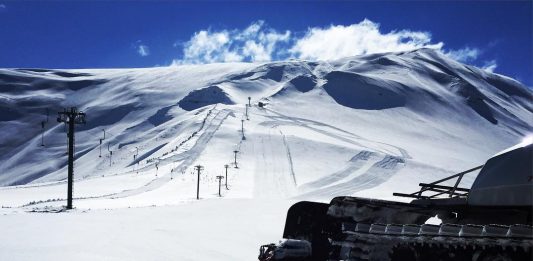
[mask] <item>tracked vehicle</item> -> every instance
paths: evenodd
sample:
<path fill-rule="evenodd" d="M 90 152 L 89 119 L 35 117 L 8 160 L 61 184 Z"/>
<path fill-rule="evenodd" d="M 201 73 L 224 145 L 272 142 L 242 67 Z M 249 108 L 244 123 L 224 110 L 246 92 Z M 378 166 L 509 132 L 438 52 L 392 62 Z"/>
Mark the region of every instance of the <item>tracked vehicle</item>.
<path fill-rule="evenodd" d="M 476 260 L 533 260 L 532 250 L 533 246 L 533 145 L 531 141 L 512 147 L 495 155 L 482 165 L 431 183 L 420 183 L 421 190 L 411 193 L 394 193 L 395 196 L 414 198 L 410 203 L 351 197 L 336 197 L 329 204 L 305 201 L 294 204 L 288 211 L 283 236 L 286 240 L 277 245 L 271 244 L 260 247 L 259 260 Z M 480 170 L 471 188 L 460 187 L 460 183 L 464 175 Z M 425 224 L 431 217 L 437 217 L 442 221 L 440 225 Z M 312 245 L 308 251 L 298 248 L 297 240 Z M 289 239 L 292 244 L 284 244 Z"/>

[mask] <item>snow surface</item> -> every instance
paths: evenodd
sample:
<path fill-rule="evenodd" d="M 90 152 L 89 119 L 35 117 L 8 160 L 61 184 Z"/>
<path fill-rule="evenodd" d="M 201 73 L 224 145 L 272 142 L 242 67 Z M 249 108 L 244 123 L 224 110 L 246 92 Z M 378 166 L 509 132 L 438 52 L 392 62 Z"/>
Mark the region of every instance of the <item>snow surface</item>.
<path fill-rule="evenodd" d="M 291 204 L 299 200 L 330 201 L 333 197 L 348 195 L 397 200 L 391 192 L 413 192 L 421 182 L 429 182 L 481 164 L 494 153 L 519 142 L 533 131 L 533 91 L 514 80 L 454 61 L 433 50 L 421 49 L 413 52 L 391 53 L 352 57 L 330 62 L 293 61 L 266 63 L 232 63 L 137 69 L 48 70 L 44 69 L 0 69 L 0 186 L 0 260 L 95 260 L 255 260 L 259 244 L 273 242 L 281 237 L 286 211 Z M 74 197 L 75 210 L 62 212 L 66 196 L 66 135 L 63 126 L 55 121 L 57 111 L 73 105 L 87 113 L 87 124 L 76 126 L 76 151 Z M 226 163 L 228 167 L 228 189 L 222 188 L 222 197 L 218 197 L 218 175 L 224 175 Z M 200 202 L 196 200 L 196 165 L 201 165 Z M 475 178 L 474 174 L 464 178 L 461 186 L 469 187 Z M 45 121 L 44 143 L 41 147 L 41 121 Z M 245 114 L 248 96 L 252 102 L 247 120 Z M 106 134 L 100 153 L 99 139 L 103 138 L 103 128 Z M 235 169 L 233 150 L 238 150 Z M 258 107 L 258 101 L 267 104 L 264 108 Z"/>

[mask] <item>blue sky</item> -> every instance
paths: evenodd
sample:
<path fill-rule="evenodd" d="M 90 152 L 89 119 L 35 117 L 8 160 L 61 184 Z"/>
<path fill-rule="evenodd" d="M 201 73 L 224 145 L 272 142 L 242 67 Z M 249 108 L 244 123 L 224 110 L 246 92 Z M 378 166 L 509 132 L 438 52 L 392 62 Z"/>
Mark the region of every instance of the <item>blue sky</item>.
<path fill-rule="evenodd" d="M 101 68 L 165 66 L 174 63 L 199 63 L 233 61 L 263 61 L 296 58 L 315 60 L 335 59 L 342 56 L 425 47 L 437 48 L 458 60 L 515 78 L 529 86 L 533 86 L 533 22 L 531 1 L 484 1 L 468 2 L 431 1 L 357 2 L 346 1 L 280 2 L 276 1 L 256 2 L 237 1 L 233 2 L 182 2 L 162 1 L 70 2 L 54 1 L 48 2 L 0 1 L 0 67 L 65 68 Z"/>

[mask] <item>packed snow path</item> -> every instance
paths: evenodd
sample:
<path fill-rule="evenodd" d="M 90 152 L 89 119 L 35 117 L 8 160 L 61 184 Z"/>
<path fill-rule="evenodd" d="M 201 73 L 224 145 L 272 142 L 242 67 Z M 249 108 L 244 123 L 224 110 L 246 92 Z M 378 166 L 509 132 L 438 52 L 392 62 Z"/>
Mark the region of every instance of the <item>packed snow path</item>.
<path fill-rule="evenodd" d="M 273 128 L 267 128 L 266 133 L 253 136 L 253 155 L 255 155 L 254 184 L 254 197 L 259 198 L 286 198 L 295 195 L 296 189 L 294 174 L 292 168 L 292 160 L 288 152 L 283 134 Z"/>

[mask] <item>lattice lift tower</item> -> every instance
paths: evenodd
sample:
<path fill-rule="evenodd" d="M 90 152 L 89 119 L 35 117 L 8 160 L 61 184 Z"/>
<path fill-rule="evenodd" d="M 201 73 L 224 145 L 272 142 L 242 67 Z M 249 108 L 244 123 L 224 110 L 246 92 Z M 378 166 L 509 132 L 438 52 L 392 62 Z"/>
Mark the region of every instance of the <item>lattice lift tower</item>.
<path fill-rule="evenodd" d="M 62 122 L 68 124 L 68 134 L 67 132 L 68 140 L 68 181 L 67 204 L 67 209 L 72 209 L 73 181 L 74 159 L 74 148 L 75 140 L 74 138 L 75 124 L 85 124 L 85 113 L 78 111 L 76 107 L 71 107 L 70 110 L 64 109 L 64 112 L 58 112 L 58 116 L 57 121 Z"/>

